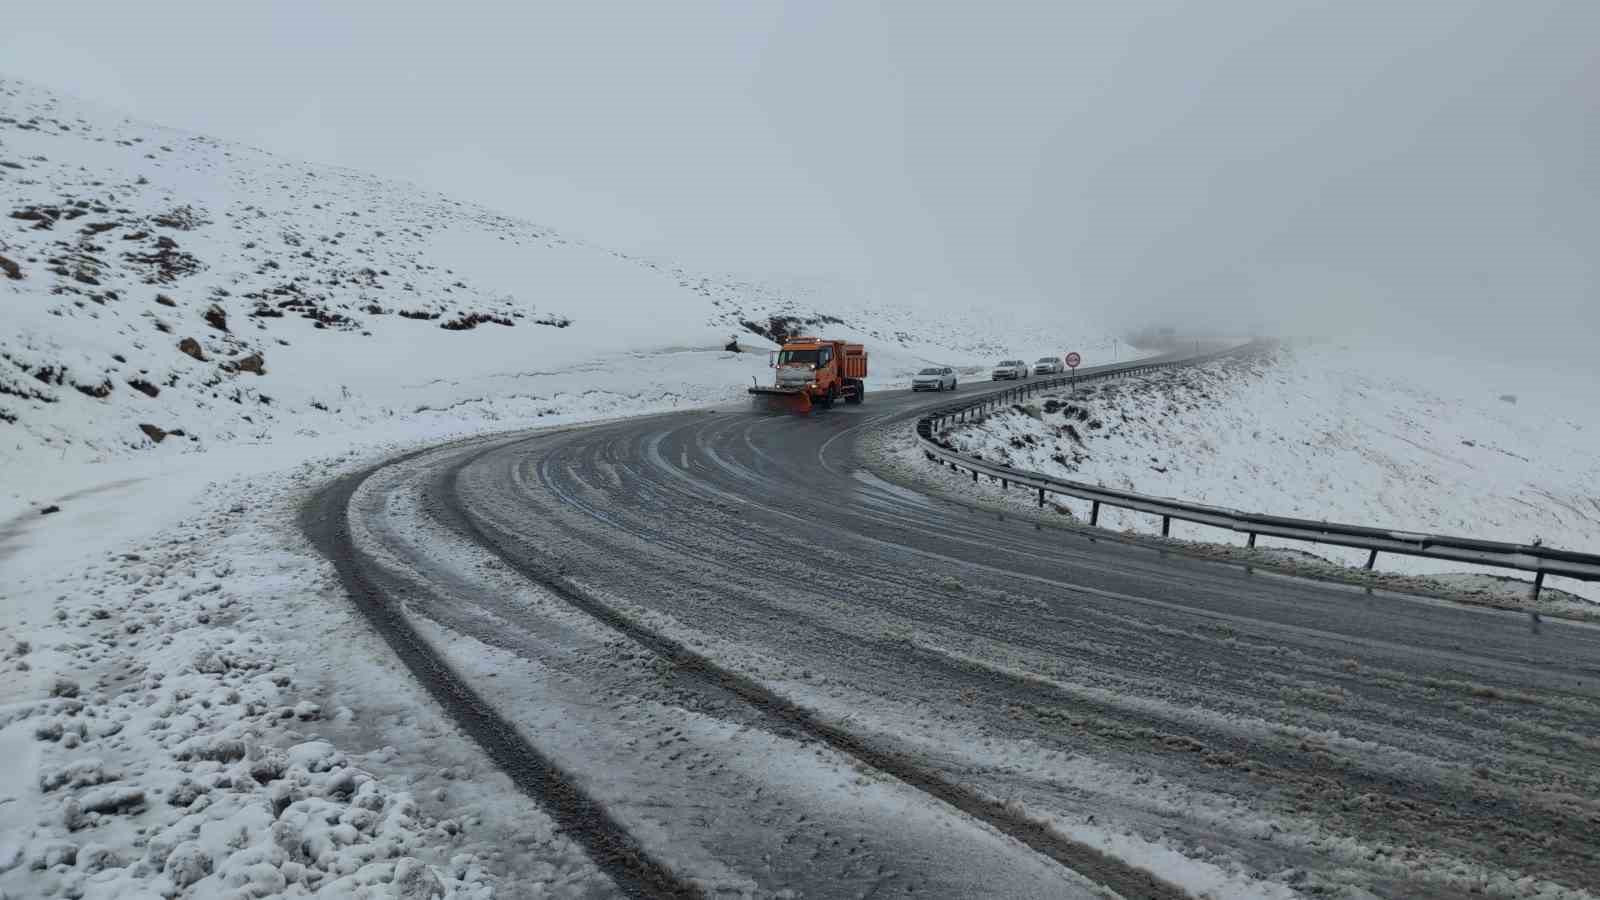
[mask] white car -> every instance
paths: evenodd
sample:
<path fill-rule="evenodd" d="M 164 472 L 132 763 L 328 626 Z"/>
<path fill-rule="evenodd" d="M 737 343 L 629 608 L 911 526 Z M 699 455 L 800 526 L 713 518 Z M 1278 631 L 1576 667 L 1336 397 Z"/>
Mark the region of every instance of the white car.
<path fill-rule="evenodd" d="M 1061 374 L 1063 370 L 1063 363 L 1059 358 L 1053 357 L 1042 357 L 1033 364 L 1033 373 L 1037 375 L 1054 375 Z"/>
<path fill-rule="evenodd" d="M 912 383 L 912 391 L 954 391 L 957 386 L 956 372 L 950 367 L 931 367 L 920 370 L 914 377 Z"/>
<path fill-rule="evenodd" d="M 996 364 L 992 373 L 991 380 L 1020 380 L 1029 378 L 1030 369 L 1027 363 L 1019 359 L 1003 360 Z"/>

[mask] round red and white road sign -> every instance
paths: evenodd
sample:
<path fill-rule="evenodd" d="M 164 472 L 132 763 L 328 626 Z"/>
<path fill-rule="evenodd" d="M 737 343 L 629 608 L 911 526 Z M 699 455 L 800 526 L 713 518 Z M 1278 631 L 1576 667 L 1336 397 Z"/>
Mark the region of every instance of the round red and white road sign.
<path fill-rule="evenodd" d="M 1077 368 L 1081 362 L 1081 357 L 1079 353 L 1075 352 L 1069 352 L 1065 358 L 1066 365 L 1071 368 Z"/>

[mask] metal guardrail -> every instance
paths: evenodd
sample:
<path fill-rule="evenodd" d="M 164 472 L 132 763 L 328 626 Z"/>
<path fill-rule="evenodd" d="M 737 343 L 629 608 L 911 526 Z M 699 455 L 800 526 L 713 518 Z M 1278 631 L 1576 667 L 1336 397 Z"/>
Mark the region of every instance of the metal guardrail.
<path fill-rule="evenodd" d="M 1535 574 L 1529 599 L 1537 600 L 1546 574 L 1600 582 L 1600 555 L 1545 547 L 1430 534 L 1415 533 L 1246 512 L 1058 479 L 961 454 L 935 437 L 950 424 L 975 421 L 988 412 L 1010 406 L 1039 392 L 1069 387 L 1076 382 L 1131 377 L 1234 355 L 1257 352 L 1262 345 L 1250 344 L 1224 351 L 1181 359 L 1102 366 L 1077 375 L 1025 382 L 1006 390 L 989 392 L 969 402 L 933 409 L 917 421 L 917 433 L 927 459 L 971 474 L 975 482 L 984 475 L 1006 487 L 1017 486 L 1036 491 L 1041 508 L 1050 494 L 1063 495 L 1091 501 L 1090 525 L 1097 525 L 1102 505 L 1161 516 L 1163 537 L 1169 535 L 1172 520 L 1186 521 L 1246 534 L 1248 547 L 1255 547 L 1258 535 L 1369 550 L 1365 568 L 1371 571 L 1380 552 L 1508 568 Z"/>

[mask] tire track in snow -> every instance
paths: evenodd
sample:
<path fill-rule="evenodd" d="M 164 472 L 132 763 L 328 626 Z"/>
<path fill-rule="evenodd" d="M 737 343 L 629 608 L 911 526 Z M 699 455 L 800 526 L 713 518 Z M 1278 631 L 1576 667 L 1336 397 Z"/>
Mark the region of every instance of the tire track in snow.
<path fill-rule="evenodd" d="M 958 785 L 898 754 L 884 751 L 842 728 L 821 720 L 812 712 L 746 675 L 734 672 L 672 638 L 636 620 L 580 588 L 567 577 L 519 552 L 514 537 L 485 526 L 472 516 L 457 487 L 460 473 L 497 447 L 466 457 L 449 468 L 442 479 L 446 487 L 438 498 L 455 524 L 506 564 L 553 595 L 656 654 L 693 682 L 739 697 L 760 712 L 817 739 L 836 750 L 994 828 L 1082 876 L 1102 884 L 1128 900 L 1180 900 L 1189 896 L 1185 891 L 1090 846 L 1071 839 L 1008 809 L 1004 803 Z M 583 506 L 546 479 L 541 482 L 571 505 Z M 593 514 L 616 527 L 622 527 L 596 510 Z"/>
<path fill-rule="evenodd" d="M 885 532 L 883 516 L 871 514 L 852 520 L 863 507 L 860 497 L 850 496 L 850 505 L 824 515 L 826 505 L 843 499 L 827 492 L 809 498 L 810 490 L 824 488 L 814 472 L 795 471 L 791 442 L 806 454 L 805 440 L 828 440 L 829 430 L 822 424 L 775 433 L 732 416 L 713 420 L 728 425 L 666 422 L 613 435 L 586 434 L 568 449 L 550 450 L 557 462 L 532 458 L 518 462 L 516 471 L 529 479 L 483 486 L 490 490 L 507 490 L 516 495 L 518 505 L 502 527 L 519 534 L 559 528 L 569 546 L 582 547 L 575 557 L 623 573 L 623 580 L 605 595 L 629 596 L 629 584 L 646 587 L 641 578 L 647 570 L 658 570 L 649 580 L 678 588 L 652 598 L 636 616 L 656 607 L 674 609 L 676 595 L 705 585 L 694 580 L 694 560 L 732 581 L 712 590 L 718 608 L 732 614 L 733 623 L 724 626 L 696 611 L 694 603 L 683 604 L 668 616 L 686 615 L 682 633 L 726 634 L 739 643 L 739 633 L 762 628 L 763 617 L 804 643 L 815 627 L 853 648 L 822 652 L 840 662 L 889 648 L 856 647 L 861 642 L 849 634 L 832 630 L 826 616 L 800 603 L 791 607 L 770 606 L 758 582 L 812 584 L 811 594 L 843 597 L 850 605 L 883 606 L 875 591 L 863 593 L 859 583 L 895 583 L 919 571 L 926 588 L 926 570 L 914 563 L 908 568 L 890 552 L 911 534 L 904 531 Z M 988 580 L 1021 593 L 1080 592 L 1089 595 L 1060 609 L 1091 615 L 1120 608 L 1122 617 L 1146 620 L 1146 627 L 1175 618 L 1178 623 L 1201 621 L 1232 633 L 1220 623 L 1241 625 L 1314 653 L 1321 670 L 1341 672 L 1340 659 L 1359 647 L 1404 666 L 1370 685 L 1376 690 L 1390 691 L 1396 677 L 1407 686 L 1429 687 L 1433 672 L 1475 670 L 1481 675 L 1493 671 L 1494 683 L 1540 685 L 1541 694 L 1559 706 L 1576 686 L 1582 696 L 1593 696 L 1560 672 L 1571 668 L 1573 644 L 1567 640 L 1560 658 L 1535 667 L 1499 628 L 1504 618 L 1438 603 L 1401 601 L 1382 608 L 1342 600 L 1353 593 L 1292 580 L 1254 581 L 1232 568 L 1138 548 L 1113 548 L 1107 558 L 1089 560 L 1095 571 L 1115 571 L 1120 561 L 1126 583 L 1140 585 L 1131 592 L 1090 587 L 1102 579 L 1097 575 L 1084 584 L 1060 582 L 1059 548 L 1044 549 L 1038 536 L 1018 545 L 1006 544 L 1000 557 L 994 556 L 993 525 L 959 517 L 934 520 L 917 538 L 920 546 L 933 545 L 950 554 L 962 543 L 977 549 L 980 535 L 989 533 L 990 552 L 961 559 L 941 556 L 958 569 L 978 569 Z M 1560 820 L 1500 833 L 1517 843 L 1536 839 L 1539 831 L 1555 835 L 1562 846 L 1551 859 L 1567 878 L 1584 867 L 1590 842 L 1571 828 L 1581 811 L 1548 808 L 1538 773 L 1518 771 L 1512 785 L 1480 783 L 1498 802 L 1529 803 L 1513 816 L 1522 819 L 1531 813 Z M 1365 788 L 1374 796 L 1399 800 L 1437 778 L 1410 785 L 1413 773 L 1382 765 L 1380 753 L 1362 764 L 1380 763 L 1359 785 L 1341 785 L 1343 766 L 1324 766 L 1322 776 L 1299 760 L 1273 774 L 1291 774 L 1289 790 L 1299 783 L 1316 789 L 1316 802 L 1347 803 Z M 1427 843 L 1459 861 L 1492 866 L 1510 861 L 1502 856 L 1484 853 L 1497 845 L 1485 841 L 1485 803 L 1469 802 L 1466 808 L 1478 814 L 1460 819 L 1443 834 L 1431 834 Z M 814 531 L 803 527 L 809 520 L 885 548 L 882 554 L 843 555 L 842 578 L 824 580 L 821 566 L 808 573 L 804 562 Z M 1380 726 L 1387 746 L 1401 750 L 1415 740 L 1432 741 L 1424 716 L 1422 722 L 1368 703 L 1351 714 L 1337 713 L 1329 727 L 1336 731 L 1341 724 Z M 1143 666 L 1137 658 L 1104 659 L 1108 672 L 1118 673 L 1129 667 L 1160 678 L 1147 684 L 1127 685 L 1136 697 L 1183 684 L 1173 679 L 1174 668 L 1192 660 L 1196 650 L 1179 643 L 1162 660 L 1153 656 Z M 1236 708 L 1243 712 L 1260 707 L 1271 718 L 1292 721 L 1305 717 L 1269 703 L 1262 707 L 1248 670 L 1234 672 L 1240 697 L 1214 697 L 1198 706 Z M 611 484 L 595 498 L 576 496 L 595 489 L 583 475 L 592 457 L 629 462 L 627 486 Z M 1462 619 L 1497 625 L 1492 640 L 1468 647 L 1449 643 L 1448 632 L 1463 624 Z M 1342 806 L 1332 814 L 1317 815 L 1347 834 L 1358 819 L 1367 821 L 1355 834 L 1384 821 L 1382 812 L 1356 813 Z M 711 464 L 690 474 L 665 467 L 656 457 L 675 457 L 686 441 Z M 893 602 L 891 612 L 916 625 L 944 619 L 941 603 L 918 608 Z M 1460 765 L 1475 760 L 1490 747 L 1451 740 L 1439 758 Z M 766 437 L 741 461 L 722 458 L 721 451 L 758 432 Z M 1015 631 L 1019 621 L 1014 614 L 996 621 L 1009 622 L 1013 633 L 994 636 L 1030 646 L 1038 629 Z M 1439 707 L 1425 695 L 1412 698 L 1414 710 L 1459 717 L 1464 714 Z M 763 579 L 745 579 L 737 561 L 762 559 Z M 1563 759 L 1549 759 L 1552 775 L 1570 777 L 1572 753 L 1562 753 Z M 1201 670 L 1211 682 L 1209 667 L 1219 661 L 1243 664 L 1225 647 L 1223 656 L 1207 654 Z M 1580 735 L 1588 730 L 1581 719 L 1563 712 L 1554 721 Z M 1350 620 L 1355 608 L 1383 617 L 1371 627 Z M 1315 685 L 1329 680 L 1299 665 L 1287 667 L 1286 675 L 1307 675 Z M 718 503 L 734 490 L 752 499 L 735 509 Z M 540 471 L 571 479 L 570 484 L 542 484 L 532 477 Z M 807 659 L 815 647 L 794 645 L 779 657 Z M 998 697 L 1035 690 L 1001 677 L 1010 686 L 993 694 Z M 1167 720 L 1164 730 L 1184 736 L 1193 722 Z M 848 667 L 856 684 L 869 685 L 870 668 Z M 1455 801 L 1473 799 L 1474 789 L 1449 784 Z M 1410 845 L 1407 830 L 1385 829 L 1398 847 Z M 1516 747 L 1496 743 L 1491 752 L 1498 756 L 1519 752 Z M 941 662 L 922 673 L 952 675 L 952 669 Z M 1070 553 L 1068 570 L 1090 574 L 1078 565 L 1080 553 Z M 599 512 L 607 528 L 582 524 Z M 1382 884 L 1381 866 L 1374 867 L 1369 884 Z M 1059 641 L 1046 640 L 1037 650 L 1062 649 Z M 985 631 L 986 616 L 964 624 Z M 1291 598 L 1314 601 L 1306 607 L 1280 602 Z M 1452 800 L 1424 804 L 1448 812 Z M 1514 792 L 1524 786 L 1535 792 L 1517 799 Z M 1407 890 L 1421 890 L 1423 881 L 1407 881 Z M 1442 617 L 1446 624 L 1443 636 L 1433 622 Z M 677 572 L 671 560 L 692 563 Z M 1235 601 L 1232 593 L 1243 586 L 1247 593 Z M 1514 757 L 1519 769 L 1534 760 Z M 572 509 L 577 516 L 559 515 L 562 506 Z M 630 540 L 612 541 L 619 532 L 630 535 Z M 1329 802 L 1327 790 L 1336 787 L 1338 796 Z M 982 676 L 994 682 L 998 673 L 990 670 Z M 1544 868 L 1527 860 L 1528 872 Z M 1053 564 L 1041 552 L 1059 555 Z M 962 622 L 948 619 L 947 627 L 959 627 Z M 1376 705 L 1386 702 L 1382 695 L 1371 698 Z M 1017 528 L 1004 528 L 1000 533 L 1014 535 Z M 1363 758 L 1383 748 L 1359 752 Z M 1569 637 L 1582 640 L 1581 628 Z M 1194 756 L 1180 748 L 1177 756 Z M 918 554 L 919 545 L 904 549 Z M 673 435 L 663 444 L 663 431 Z M 758 606 L 766 611 L 750 617 Z"/>
<path fill-rule="evenodd" d="M 426 449 L 399 457 L 336 481 L 317 492 L 302 510 L 301 525 L 321 553 L 331 560 L 347 593 L 363 616 L 450 717 L 468 734 L 521 790 L 540 803 L 566 835 L 578 843 L 624 894 L 637 897 L 701 897 L 704 892 L 649 856 L 637 841 L 567 774 L 531 744 L 446 663 L 408 621 L 374 567 L 366 564 L 354 545 L 347 520 L 352 496 L 378 470 L 434 452 Z"/>
<path fill-rule="evenodd" d="M 1385 793 L 1410 817 L 1430 820 L 1435 831 L 1469 840 L 1477 835 L 1484 820 L 1513 816 L 1540 821 L 1557 834 L 1569 834 L 1578 823 L 1570 811 L 1534 801 L 1489 783 L 1470 790 L 1445 778 L 1415 783 L 1395 782 L 1396 766 L 1411 762 L 1343 757 L 1314 741 L 1307 750 L 1306 736 L 1293 732 L 1278 733 L 1264 721 L 1244 727 L 1240 723 L 1181 716 L 1162 706 L 1116 702 L 1104 691 L 1083 692 L 962 656 L 921 647 L 915 655 L 921 668 L 951 683 L 969 682 L 989 695 L 1002 697 L 1030 716 L 1072 722 L 1076 733 L 1101 743 L 1118 744 L 1134 737 L 1154 741 L 1155 753 L 1201 756 L 1219 772 L 1241 771 L 1254 781 L 1304 795 L 1325 795 L 1329 789 L 1330 760 L 1335 760 L 1342 779 L 1341 794 Z M 539 487 L 580 512 L 643 541 L 671 547 L 677 556 L 713 562 L 699 547 L 674 535 L 648 532 L 590 505 L 553 480 L 551 455 L 527 466 L 540 472 Z M 890 656 L 895 648 L 882 641 L 839 635 L 841 641 L 868 644 L 859 652 Z M 901 582 L 894 574 L 877 572 L 865 563 L 854 574 L 877 583 Z M 646 457 L 662 468 L 659 434 L 646 441 Z M 920 613 L 922 621 L 939 620 L 952 629 L 962 624 L 925 610 Z M 1380 828 L 1402 840 L 1407 826 L 1403 822 L 1394 828 Z M 674 485 L 685 480 L 682 472 L 665 467 Z M 635 624 L 623 613 L 607 609 L 607 614 Z M 714 496 L 723 496 L 722 490 L 699 484 Z M 604 606 L 604 602 L 587 597 L 580 602 Z M 517 538 L 502 533 L 500 540 L 513 544 Z M 567 474 L 581 485 L 581 477 L 574 469 Z M 1131 602 L 1150 603 L 1146 598 L 1128 597 Z M 988 636 L 1005 640 L 1003 632 Z M 705 655 L 690 651 L 697 661 Z M 682 649 L 678 642 L 667 653 Z"/>
<path fill-rule="evenodd" d="M 1437 604 L 1352 602 L 1359 595 L 1292 580 L 1251 578 L 1233 568 L 1144 549 L 1035 533 L 1027 522 L 972 514 L 839 480 L 855 441 L 837 438 L 856 417 L 846 413 L 807 423 L 720 415 L 617 424 L 549 445 L 506 441 L 504 456 L 440 460 L 465 486 L 436 478 L 434 496 L 502 543 L 498 550 L 440 517 L 443 503 L 432 503 L 427 517 L 464 546 L 525 556 L 510 578 L 665 661 L 679 684 L 727 696 L 724 671 L 784 697 L 803 714 L 845 730 L 845 736 L 985 797 L 1010 796 L 1057 815 L 1058 830 L 1077 835 L 1069 812 L 1089 808 L 1179 839 L 1205 859 L 1211 847 L 1262 873 L 1293 865 L 1395 896 L 1455 896 L 1474 878 L 1521 878 L 1551 896 L 1570 896 L 1558 886 L 1590 883 L 1592 841 L 1575 828 L 1583 810 L 1546 787 L 1589 782 L 1579 764 L 1593 689 L 1572 680 L 1591 646 L 1581 631 L 1561 628 L 1537 643 L 1508 631 L 1502 618 Z M 1092 732 L 1006 718 L 1004 708 L 955 707 L 947 693 L 967 685 L 988 701 L 1019 700 L 1240 751 L 1282 725 L 1335 735 L 1347 728 L 1359 783 L 1346 784 L 1344 766 L 1275 766 L 1247 784 L 1185 750 L 1099 741 Z M 1483 798 L 1464 783 L 1422 803 L 1438 812 L 1466 800 L 1454 825 L 1384 838 L 1382 805 L 1440 783 L 1433 764 L 1456 767 L 1481 760 L 1502 766 Z M 1049 765 L 1061 753 L 1006 756 L 1038 741 L 1129 774 L 1153 765 L 1182 790 L 1176 803 L 1162 803 L 1152 791 L 1105 787 Z M 1298 844 L 1265 843 L 1235 811 L 1242 802 L 1247 812 L 1304 832 Z M 1299 709 L 1283 688 L 1351 687 L 1348 704 Z M 900 620 L 932 645 L 919 654 L 901 653 L 877 628 Z M 1229 711 L 1255 715 L 1252 735 L 1192 726 Z M 943 571 L 958 573 L 975 587 L 926 604 Z M 1510 831 L 1485 808 L 1529 789 Z M 782 671 L 790 665 L 821 665 L 834 687 L 815 687 Z M 1371 839 L 1387 853 L 1419 849 L 1427 869 L 1371 855 Z M 946 719 L 984 738 L 982 748 L 939 733 Z M 787 728 L 789 709 L 765 705 L 766 720 Z M 1417 756 L 1415 772 L 1384 762 L 1398 752 Z M 1189 814 L 1184 796 L 1212 804 L 1213 814 Z M 1540 694 L 1541 706 L 1510 702 L 1527 690 Z M 587 609 L 551 588 L 551 581 L 577 594 Z M 1363 658 L 1356 672 L 1341 667 L 1353 651 Z M 1380 803 L 1364 813 L 1358 787 Z M 1522 738 L 1496 735 L 1515 720 Z M 1528 821 L 1556 814 L 1556 828 Z M 1564 846 L 1540 846 L 1541 830 Z"/>

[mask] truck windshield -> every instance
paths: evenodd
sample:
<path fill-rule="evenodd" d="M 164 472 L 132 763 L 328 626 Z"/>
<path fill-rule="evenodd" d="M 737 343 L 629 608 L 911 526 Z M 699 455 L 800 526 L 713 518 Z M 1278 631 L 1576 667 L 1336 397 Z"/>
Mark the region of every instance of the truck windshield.
<path fill-rule="evenodd" d="M 816 349 L 808 350 L 784 350 L 779 353 L 778 360 L 778 365 L 804 364 L 814 367 L 818 365 L 820 350 Z"/>

